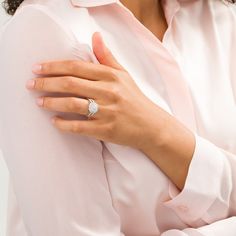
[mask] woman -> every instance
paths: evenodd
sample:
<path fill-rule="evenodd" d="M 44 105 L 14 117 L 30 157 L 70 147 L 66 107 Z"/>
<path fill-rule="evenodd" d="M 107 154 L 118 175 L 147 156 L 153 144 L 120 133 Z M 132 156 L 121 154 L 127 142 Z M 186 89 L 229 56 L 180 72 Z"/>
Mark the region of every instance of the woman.
<path fill-rule="evenodd" d="M 14 208 L 9 218 L 8 235 L 58 236 L 65 235 L 130 235 L 195 236 L 221 235 L 234 236 L 236 231 L 236 153 L 235 98 L 236 90 L 234 61 L 236 16 L 232 4 L 218 0 L 197 1 L 171 0 L 164 1 L 68 0 L 24 0 L 2 32 L 0 62 L 2 76 L 1 91 L 1 145 L 12 178 L 13 186 L 19 208 Z M 10 4 L 9 13 L 14 14 L 18 1 L 6 1 Z M 57 118 L 52 119 L 53 126 L 49 120 L 52 116 Z M 24 88 L 25 82 L 29 91 Z M 39 107 L 35 106 L 35 98 Z"/>

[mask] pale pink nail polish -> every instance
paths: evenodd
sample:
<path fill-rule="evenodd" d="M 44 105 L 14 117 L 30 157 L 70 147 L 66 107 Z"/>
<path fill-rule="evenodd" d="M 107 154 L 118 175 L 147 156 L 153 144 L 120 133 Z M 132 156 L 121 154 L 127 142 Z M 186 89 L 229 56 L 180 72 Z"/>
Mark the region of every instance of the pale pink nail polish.
<path fill-rule="evenodd" d="M 36 103 L 38 104 L 36 105 L 42 106 L 44 102 L 44 99 L 42 98 L 37 98 Z"/>
<path fill-rule="evenodd" d="M 51 121 L 54 125 L 55 123 L 56 118 L 54 117 L 53 118 L 52 116 Z"/>
<path fill-rule="evenodd" d="M 42 65 L 38 64 L 34 64 L 36 65 L 33 65 L 32 70 L 34 73 L 40 73 L 42 69 Z"/>
<path fill-rule="evenodd" d="M 35 80 L 31 79 L 27 81 L 26 86 L 27 89 L 33 89 L 35 85 Z"/>

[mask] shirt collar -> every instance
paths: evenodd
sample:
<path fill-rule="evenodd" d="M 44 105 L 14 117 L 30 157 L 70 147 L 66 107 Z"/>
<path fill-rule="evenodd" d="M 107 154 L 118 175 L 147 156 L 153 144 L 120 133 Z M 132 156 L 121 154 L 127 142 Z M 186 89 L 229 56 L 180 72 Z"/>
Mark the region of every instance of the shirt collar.
<path fill-rule="evenodd" d="M 185 2 L 190 1 L 188 2 L 197 1 L 195 0 L 162 0 L 163 2 L 164 10 L 168 25 L 170 25 L 173 18 L 180 8 L 180 6 L 181 2 Z M 114 3 L 118 3 L 118 4 L 123 6 L 123 4 L 121 4 L 120 0 L 70 0 L 73 6 L 78 7 L 95 7 L 112 4 Z"/>
<path fill-rule="evenodd" d="M 93 7 L 105 5 L 115 3 L 116 3 L 120 0 L 70 0 L 73 6 L 84 7 Z"/>
<path fill-rule="evenodd" d="M 114 3 L 118 3 L 121 1 L 117 0 L 70 0 L 73 6 L 84 7 L 94 7 L 99 6 L 106 5 Z M 180 2 L 191 1 L 189 0 L 174 0 L 176 1 L 171 0 L 174 2 Z M 169 2 L 171 2 L 170 0 Z"/>

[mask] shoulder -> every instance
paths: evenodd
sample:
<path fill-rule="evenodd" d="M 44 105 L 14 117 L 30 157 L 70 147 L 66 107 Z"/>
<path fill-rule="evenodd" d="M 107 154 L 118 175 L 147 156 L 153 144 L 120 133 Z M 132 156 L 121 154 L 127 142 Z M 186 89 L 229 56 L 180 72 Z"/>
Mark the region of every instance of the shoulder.
<path fill-rule="evenodd" d="M 92 36 L 88 33 L 91 31 L 91 17 L 88 12 L 86 8 L 77 8 L 73 6 L 69 0 L 44 0 L 46 1 L 38 0 L 25 0 L 20 6 L 17 10 L 15 14 L 10 19 L 3 27 L 1 32 L 1 36 L 8 35 L 10 30 L 13 33 L 20 33 L 29 34 L 39 30 L 44 32 L 48 32 L 50 30 L 59 30 L 63 31 L 65 36 L 70 38 L 75 41 L 79 41 L 83 43 L 88 43 L 90 40 L 86 35 Z"/>
<path fill-rule="evenodd" d="M 73 24 L 78 28 L 83 28 L 74 24 L 74 16 L 69 23 L 67 18 L 63 20 L 61 11 L 65 14 L 69 15 L 72 11 L 67 12 L 62 9 L 64 5 L 59 5 L 53 9 L 53 5 L 48 4 L 39 4 L 35 0 L 33 4 L 24 4 L 17 10 L 15 14 L 5 25 L 0 37 L 0 65 L 1 71 L 6 70 L 3 68 L 15 68 L 19 71 L 24 69 L 29 71 L 30 66 L 28 66 L 40 61 L 72 59 L 73 60 L 79 59 L 84 60 L 91 60 L 93 55 L 89 44 L 89 40 L 82 34 L 78 35 L 72 27 Z M 4 74 L 14 73 L 14 71 L 8 71 Z M 56 1 L 52 0 L 51 4 Z M 85 27 L 86 32 L 88 28 Z"/>
<path fill-rule="evenodd" d="M 37 32 L 35 31 L 47 32 L 50 30 L 60 30 L 64 31 L 64 35 L 66 35 L 73 38 L 73 36 L 66 26 L 60 19 L 57 15 L 52 12 L 47 6 L 39 4 L 22 4 L 15 13 L 5 24 L 2 29 L 1 34 L 1 39 L 4 39 L 6 37 L 19 37 L 23 34 L 29 36 Z"/>

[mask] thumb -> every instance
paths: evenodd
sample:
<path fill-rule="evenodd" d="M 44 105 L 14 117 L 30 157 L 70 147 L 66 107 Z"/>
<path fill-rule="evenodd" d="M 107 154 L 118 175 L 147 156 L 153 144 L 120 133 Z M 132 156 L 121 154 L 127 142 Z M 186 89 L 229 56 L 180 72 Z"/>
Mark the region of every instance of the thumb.
<path fill-rule="evenodd" d="M 95 32 L 93 35 L 92 40 L 93 47 L 93 51 L 96 57 L 101 64 L 112 67 L 119 70 L 124 70 L 124 68 L 120 65 L 111 52 L 106 46 L 103 41 L 101 34 L 99 32 Z"/>

